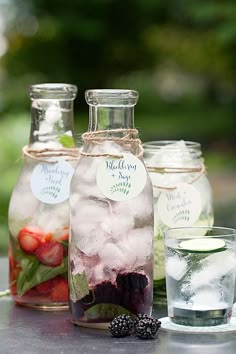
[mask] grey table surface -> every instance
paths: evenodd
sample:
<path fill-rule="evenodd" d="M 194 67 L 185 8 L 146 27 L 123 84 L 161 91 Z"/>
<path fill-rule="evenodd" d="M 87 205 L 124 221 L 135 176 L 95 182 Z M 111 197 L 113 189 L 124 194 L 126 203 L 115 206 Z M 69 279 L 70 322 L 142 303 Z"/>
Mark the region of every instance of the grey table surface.
<path fill-rule="evenodd" d="M 91 354 L 154 354 L 232 354 L 236 353 L 236 333 L 200 334 L 196 334 L 172 332 L 161 330 L 158 336 L 155 340 L 141 340 L 135 337 L 117 338 L 112 338 L 107 331 L 81 328 L 73 325 L 70 321 L 70 315 L 68 311 L 58 312 L 43 312 L 14 305 L 10 296 L 0 298 L 0 354 L 35 354 L 39 353 L 60 354 Z M 6 258 L 0 258 L 0 290 L 6 289 L 8 285 L 8 266 Z M 165 315 L 166 309 L 153 308 L 155 317 L 161 317 Z"/>

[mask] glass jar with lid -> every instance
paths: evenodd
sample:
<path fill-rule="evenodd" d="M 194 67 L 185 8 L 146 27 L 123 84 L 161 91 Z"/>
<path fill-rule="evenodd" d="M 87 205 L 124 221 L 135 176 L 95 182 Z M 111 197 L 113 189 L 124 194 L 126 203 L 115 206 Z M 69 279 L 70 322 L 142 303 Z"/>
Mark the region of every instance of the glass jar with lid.
<path fill-rule="evenodd" d="M 200 144 L 198 142 L 182 141 L 151 141 L 144 143 L 144 159 L 152 181 L 154 196 L 154 298 L 154 303 L 162 303 L 166 301 L 165 278 L 164 252 L 163 231 L 170 227 L 199 226 L 212 226 L 214 221 L 213 212 L 213 199 L 212 190 L 206 172 Z M 176 267 L 180 266 L 176 262 Z"/>

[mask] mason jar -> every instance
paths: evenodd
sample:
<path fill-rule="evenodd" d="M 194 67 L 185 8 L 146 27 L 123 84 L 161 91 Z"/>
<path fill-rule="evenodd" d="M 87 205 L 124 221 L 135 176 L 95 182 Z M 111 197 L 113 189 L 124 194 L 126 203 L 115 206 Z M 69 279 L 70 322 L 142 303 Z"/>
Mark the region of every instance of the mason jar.
<path fill-rule="evenodd" d="M 207 176 L 201 149 L 201 145 L 197 142 L 185 141 L 150 141 L 143 144 L 144 148 L 144 159 L 153 184 L 154 204 L 154 303 L 160 304 L 166 302 L 165 268 L 164 263 L 164 251 L 163 232 L 168 228 L 176 227 L 201 226 L 212 226 L 214 221 L 213 212 L 213 196 L 211 187 Z"/>

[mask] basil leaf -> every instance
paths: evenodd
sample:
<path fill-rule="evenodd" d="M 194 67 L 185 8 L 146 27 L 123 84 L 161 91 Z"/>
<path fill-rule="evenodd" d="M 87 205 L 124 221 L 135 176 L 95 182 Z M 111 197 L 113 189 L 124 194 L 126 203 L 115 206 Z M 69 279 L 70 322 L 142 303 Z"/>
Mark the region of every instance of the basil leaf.
<path fill-rule="evenodd" d="M 26 292 L 35 286 L 43 282 L 65 273 L 68 271 L 68 257 L 65 257 L 61 265 L 57 267 L 51 267 L 41 264 L 36 268 L 35 268 L 33 272 L 31 265 L 31 271 L 32 270 L 29 274 L 28 269 L 28 266 L 30 266 L 29 262 L 27 267 L 27 263 L 25 260 L 20 261 L 23 262 L 24 266 L 17 279 L 17 293 L 20 297 L 21 296 Z M 34 257 L 31 257 L 36 260 L 38 260 Z"/>
<path fill-rule="evenodd" d="M 17 278 L 17 283 L 16 281 L 17 289 L 17 294 L 21 296 L 22 294 L 22 288 L 23 290 L 25 284 L 29 283 L 31 279 L 37 270 L 39 266 L 39 261 L 36 257 L 24 255 L 24 259 L 23 257 L 20 261 L 20 264 L 21 270 Z M 24 290 L 23 294 L 25 292 Z"/>
<path fill-rule="evenodd" d="M 75 143 L 73 137 L 68 135 L 60 135 L 58 139 L 61 144 L 66 148 L 71 148 L 75 147 Z"/>
<path fill-rule="evenodd" d="M 113 319 L 115 317 L 123 314 L 130 315 L 130 311 L 118 305 L 112 304 L 100 303 L 102 304 L 97 304 L 85 311 L 85 316 L 86 320 L 90 321 L 94 320 L 101 319 L 105 321 L 109 321 Z"/>

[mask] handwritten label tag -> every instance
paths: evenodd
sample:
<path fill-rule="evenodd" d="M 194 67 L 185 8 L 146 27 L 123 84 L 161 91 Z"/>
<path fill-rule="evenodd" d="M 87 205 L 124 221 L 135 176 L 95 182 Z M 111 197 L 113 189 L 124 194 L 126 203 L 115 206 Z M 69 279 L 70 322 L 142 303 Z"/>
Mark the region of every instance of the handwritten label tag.
<path fill-rule="evenodd" d="M 198 219 L 200 215 L 202 207 L 201 199 L 200 194 L 196 188 L 189 184 L 185 183 L 178 183 L 175 189 L 170 191 L 162 192 L 159 198 L 157 206 L 159 216 L 162 222 L 169 227 L 181 227 L 190 226 L 194 224 Z"/>
<path fill-rule="evenodd" d="M 115 201 L 123 201 L 131 199 L 135 197 L 141 193 L 146 183 L 147 177 L 147 173 L 145 168 L 142 162 L 138 158 L 131 154 L 123 153 L 123 158 L 111 158 L 111 157 L 104 159 L 98 168 L 97 175 L 97 184 L 102 193 L 108 198 Z"/>
<path fill-rule="evenodd" d="M 63 160 L 58 162 L 54 164 L 46 163 L 40 163 L 35 167 L 31 176 L 31 189 L 36 198 L 41 201 L 48 204 L 57 204 L 63 202 L 69 198 L 70 186 L 71 179 L 73 175 L 74 171 L 73 167 L 67 162 Z"/>

